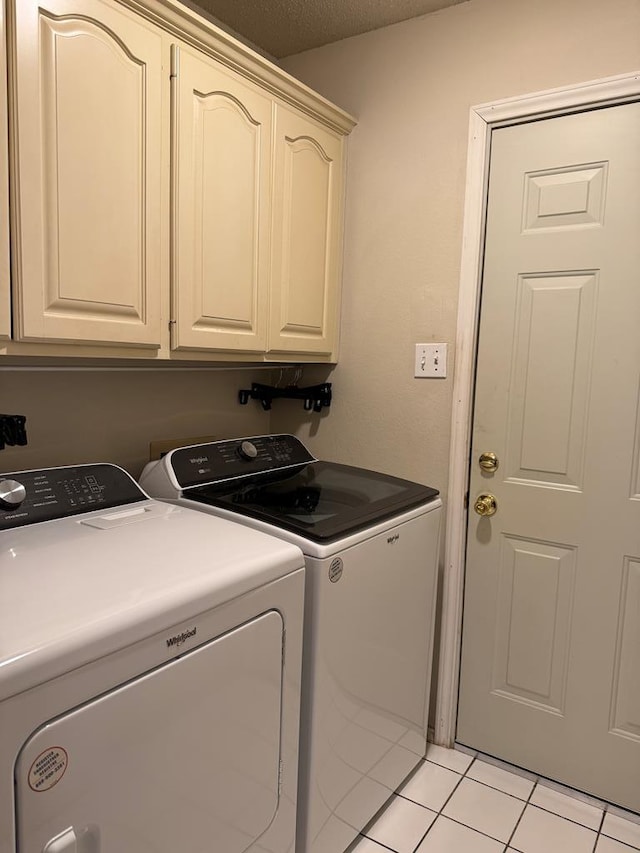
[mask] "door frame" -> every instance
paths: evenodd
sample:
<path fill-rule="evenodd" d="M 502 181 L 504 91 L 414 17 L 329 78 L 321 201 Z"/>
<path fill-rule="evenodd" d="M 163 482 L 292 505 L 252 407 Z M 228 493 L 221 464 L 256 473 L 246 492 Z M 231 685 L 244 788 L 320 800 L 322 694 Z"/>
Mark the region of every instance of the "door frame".
<path fill-rule="evenodd" d="M 640 98 L 640 71 L 475 106 L 470 109 L 466 189 L 464 211 L 452 410 L 447 510 L 446 515 L 441 635 L 435 710 L 434 742 L 441 745 L 453 746 L 456 730 L 462 627 L 463 600 L 471 436 L 484 243 L 486 201 L 487 197 L 491 131 L 500 126 L 578 112 L 586 109 L 624 104 Z"/>

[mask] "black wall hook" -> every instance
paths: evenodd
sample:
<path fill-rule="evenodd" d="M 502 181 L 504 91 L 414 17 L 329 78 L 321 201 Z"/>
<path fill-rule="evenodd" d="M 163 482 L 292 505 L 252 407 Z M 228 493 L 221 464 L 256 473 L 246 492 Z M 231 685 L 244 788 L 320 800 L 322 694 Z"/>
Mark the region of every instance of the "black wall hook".
<path fill-rule="evenodd" d="M 18 445 L 23 446 L 27 444 L 26 425 L 26 417 L 23 415 L 16 415 L 0 414 L 0 450 L 4 449 L 6 445 L 13 446 Z"/>
<path fill-rule="evenodd" d="M 304 410 L 309 411 L 319 412 L 324 408 L 330 406 L 332 398 L 331 383 L 324 383 L 304 388 L 300 388 L 294 385 L 281 388 L 253 382 L 250 390 L 239 390 L 239 404 L 246 405 L 251 398 L 261 401 L 262 408 L 266 411 L 271 409 L 272 401 L 277 398 L 299 399 L 303 400 Z"/>

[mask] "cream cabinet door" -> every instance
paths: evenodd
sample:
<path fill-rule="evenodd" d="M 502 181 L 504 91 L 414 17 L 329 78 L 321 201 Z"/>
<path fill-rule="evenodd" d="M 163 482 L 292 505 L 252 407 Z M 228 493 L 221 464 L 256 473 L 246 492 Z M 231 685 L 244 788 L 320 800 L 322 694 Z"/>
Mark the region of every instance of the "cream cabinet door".
<path fill-rule="evenodd" d="M 276 114 L 276 136 L 271 297 L 269 351 L 331 355 L 336 351 L 340 289 L 343 194 L 344 177 L 342 138 L 305 117 L 279 105 Z"/>
<path fill-rule="evenodd" d="M 160 345 L 160 294 L 162 274 L 162 139 L 169 131 L 163 126 L 161 84 L 163 48 L 162 33 L 113 3 L 88 0 L 14 0 L 16 154 L 16 205 L 15 218 L 16 338 L 25 341 L 63 341 L 154 346 Z"/>
<path fill-rule="evenodd" d="M 272 99 L 213 61 L 175 46 L 173 56 L 173 177 L 174 183 L 172 289 L 172 348 L 177 349 L 223 350 L 265 352 L 269 267 L 270 188 Z"/>
<path fill-rule="evenodd" d="M 5 30 L 4 23 L 4 6 L 0 4 L 0 339 L 8 339 L 11 333 L 10 292 L 8 200 L 8 169 L 7 146 L 8 131 L 7 124 L 6 73 Z"/>

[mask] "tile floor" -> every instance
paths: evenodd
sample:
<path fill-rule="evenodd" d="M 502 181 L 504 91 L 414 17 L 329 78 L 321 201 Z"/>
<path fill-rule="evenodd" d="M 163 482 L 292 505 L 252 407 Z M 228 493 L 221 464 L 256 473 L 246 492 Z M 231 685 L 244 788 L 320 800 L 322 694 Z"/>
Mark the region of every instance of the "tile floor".
<path fill-rule="evenodd" d="M 426 759 L 408 781 L 403 784 L 378 816 L 362 833 L 362 837 L 350 847 L 348 853 L 498 853 L 632 853 L 640 850 L 640 817 L 608 809 L 596 801 L 577 799 L 533 777 L 517 775 L 480 757 L 430 744 Z"/>

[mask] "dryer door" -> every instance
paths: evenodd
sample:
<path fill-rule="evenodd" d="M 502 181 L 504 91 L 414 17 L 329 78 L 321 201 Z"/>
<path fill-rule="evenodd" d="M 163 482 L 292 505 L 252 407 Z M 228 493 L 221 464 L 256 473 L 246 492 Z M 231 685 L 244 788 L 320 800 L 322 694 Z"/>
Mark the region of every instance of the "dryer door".
<path fill-rule="evenodd" d="M 283 622 L 279 613 L 271 610 L 236 629 L 42 726 L 24 745 L 16 765 L 17 847 L 22 853 L 174 853 L 179 850 L 236 853 L 254 849 L 253 844 L 269 826 L 278 808 L 280 749 Z"/>

